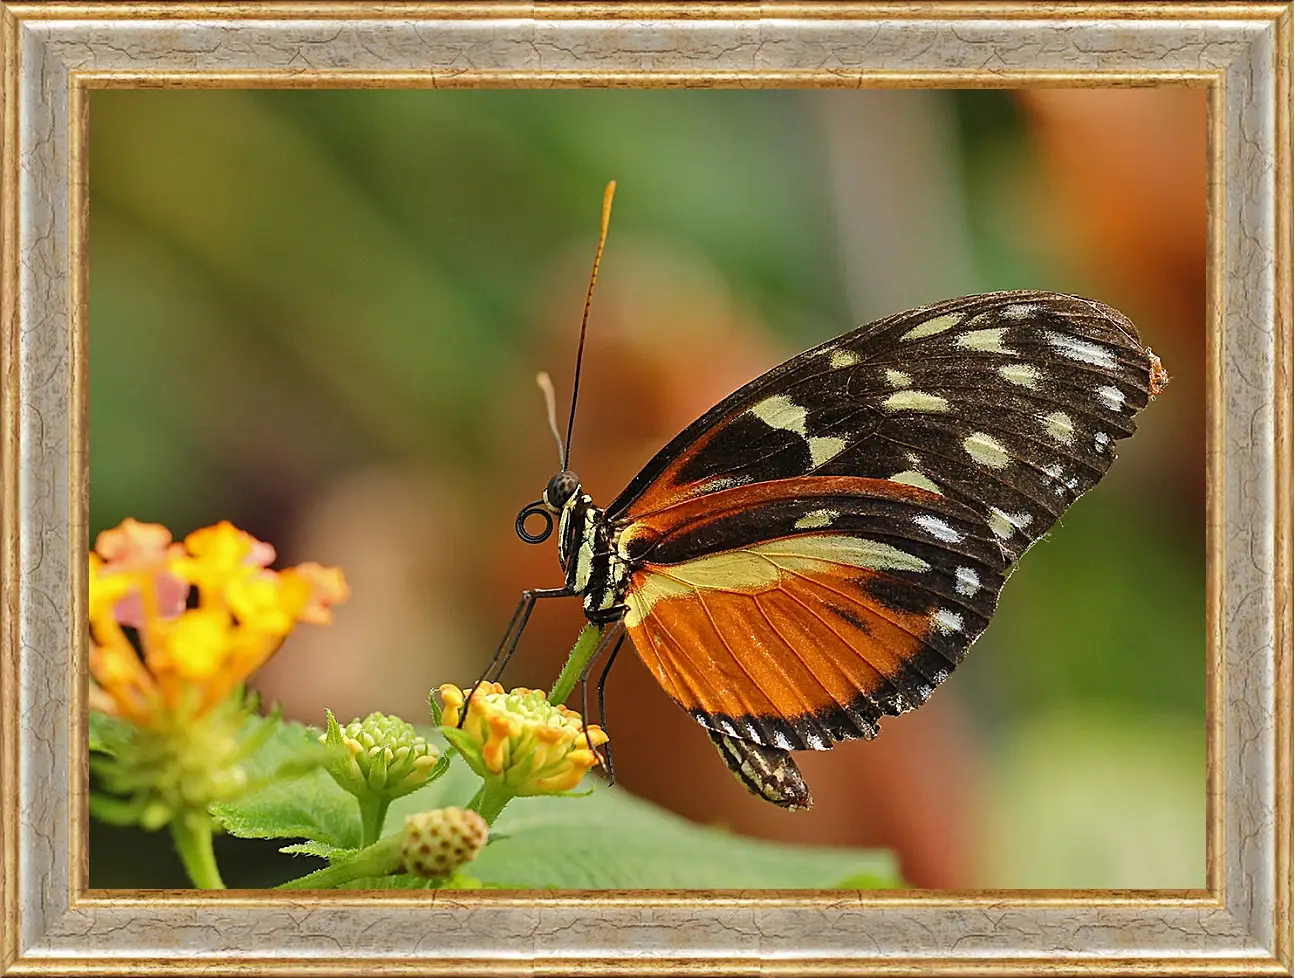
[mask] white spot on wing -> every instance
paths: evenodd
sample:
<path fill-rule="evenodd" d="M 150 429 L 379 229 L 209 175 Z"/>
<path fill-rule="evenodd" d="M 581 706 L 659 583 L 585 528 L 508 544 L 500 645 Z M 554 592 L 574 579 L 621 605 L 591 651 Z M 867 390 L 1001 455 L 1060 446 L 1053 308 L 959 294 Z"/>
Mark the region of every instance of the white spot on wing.
<path fill-rule="evenodd" d="M 972 568 L 959 566 L 956 571 L 955 591 L 962 596 L 971 597 L 980 589 L 981 583 L 977 572 Z"/>
<path fill-rule="evenodd" d="M 928 514 L 924 514 L 914 517 L 913 522 L 926 531 L 933 537 L 943 542 L 952 543 L 960 542 L 964 538 L 963 534 L 959 532 L 942 519 Z"/>
<path fill-rule="evenodd" d="M 889 411 L 907 411 L 927 413 L 941 413 L 949 411 L 949 403 L 944 397 L 914 390 L 902 390 L 892 394 L 883 401 L 882 408 Z"/>
<path fill-rule="evenodd" d="M 772 737 L 773 746 L 786 750 L 790 750 L 794 749 L 794 745 L 784 732 L 780 730 L 775 730 Z"/>
<path fill-rule="evenodd" d="M 1117 411 L 1121 409 L 1124 403 L 1125 397 L 1123 393 L 1119 388 L 1112 386 L 1103 386 L 1096 389 L 1096 393 L 1102 404 L 1110 410 Z"/>
<path fill-rule="evenodd" d="M 1115 368 L 1117 364 L 1114 354 L 1105 347 L 1063 334 L 1052 332 L 1046 332 L 1043 337 L 1063 356 L 1076 361 L 1107 368 Z"/>
<path fill-rule="evenodd" d="M 810 748 L 816 750 L 828 750 L 830 745 L 818 733 L 812 732 L 807 732 L 804 736 L 805 741 Z"/>
<path fill-rule="evenodd" d="M 991 436 L 983 432 L 975 432 L 963 440 L 963 446 L 968 455 L 976 462 L 989 468 L 1000 469 L 1007 465 L 1010 457 L 1005 447 Z"/>
<path fill-rule="evenodd" d="M 963 313 L 949 313 L 926 321 L 912 328 L 901 337 L 902 340 L 911 340 L 941 333 L 959 324 L 963 318 Z"/>
<path fill-rule="evenodd" d="M 1098 451 L 1105 451 L 1109 445 L 1111 440 L 1107 433 L 1098 431 L 1094 435 L 1095 446 Z"/>
<path fill-rule="evenodd" d="M 933 613 L 930 620 L 933 627 L 940 632 L 947 634 L 961 631 L 963 627 L 963 620 L 962 616 L 947 609 L 940 609 Z"/>
<path fill-rule="evenodd" d="M 1028 317 L 1035 312 L 1035 306 L 1028 304 L 1017 303 L 1005 306 L 1001 314 L 1006 318 L 1020 320 Z"/>

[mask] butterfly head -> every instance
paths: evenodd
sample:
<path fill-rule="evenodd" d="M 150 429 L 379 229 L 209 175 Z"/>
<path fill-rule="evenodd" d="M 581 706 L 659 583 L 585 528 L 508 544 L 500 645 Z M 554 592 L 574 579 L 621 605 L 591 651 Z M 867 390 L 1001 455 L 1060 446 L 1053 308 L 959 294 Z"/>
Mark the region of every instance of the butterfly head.
<path fill-rule="evenodd" d="M 540 499 L 527 505 L 519 512 L 515 525 L 517 534 L 524 542 L 535 544 L 544 542 L 552 533 L 555 516 L 559 516 L 581 493 L 580 479 L 573 472 L 564 469 L 550 479 Z M 526 524 L 533 515 L 544 520 L 539 532 L 528 531 Z"/>
<path fill-rule="evenodd" d="M 578 476 L 569 470 L 564 470 L 551 477 L 543 493 L 543 503 L 548 510 L 555 515 L 561 512 L 564 507 L 580 490 L 581 486 Z"/>

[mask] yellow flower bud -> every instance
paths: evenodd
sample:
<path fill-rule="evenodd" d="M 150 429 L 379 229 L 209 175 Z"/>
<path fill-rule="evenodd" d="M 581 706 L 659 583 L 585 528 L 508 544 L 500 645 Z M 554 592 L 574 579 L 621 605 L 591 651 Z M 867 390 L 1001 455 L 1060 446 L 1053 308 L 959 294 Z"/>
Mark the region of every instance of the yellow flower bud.
<path fill-rule="evenodd" d="M 520 688 L 507 692 L 497 683 L 482 684 L 467 703 L 466 692 L 453 685 L 440 686 L 439 692 L 444 705 L 441 729 L 479 776 L 494 782 L 515 796 L 563 793 L 576 787 L 598 760 L 594 749 L 608 742 L 607 734 L 597 725 L 584 725 L 581 715 L 563 706 L 550 704 L 542 691 Z"/>

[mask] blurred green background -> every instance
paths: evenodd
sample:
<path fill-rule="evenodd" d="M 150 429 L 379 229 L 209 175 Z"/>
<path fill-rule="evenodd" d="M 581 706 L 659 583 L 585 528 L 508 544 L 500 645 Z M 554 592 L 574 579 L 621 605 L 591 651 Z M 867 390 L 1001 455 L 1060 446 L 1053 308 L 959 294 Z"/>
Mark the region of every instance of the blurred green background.
<path fill-rule="evenodd" d="M 91 99 L 90 437 L 92 535 L 128 516 L 165 523 L 178 535 L 225 518 L 277 545 L 281 564 L 310 559 L 344 566 L 355 593 L 332 627 L 295 634 L 257 682 L 303 722 L 384 709 L 423 723 L 427 688 L 477 677 L 522 589 L 560 581 L 553 547 L 526 548 L 511 533 L 516 510 L 537 495 L 556 465 L 533 373 L 552 372 L 563 411 L 604 183 L 619 187 L 594 310 L 571 464 L 604 505 L 662 443 L 721 396 L 788 356 L 874 317 L 954 295 L 1009 287 L 1082 292 L 1130 314 L 1175 379 L 1099 490 L 1084 498 L 1011 577 L 994 623 L 959 672 L 922 711 L 886 722 L 881 739 L 806 758 L 816 809 L 789 815 L 744 795 L 701 735 L 627 652 L 610 682 L 608 720 L 623 786 L 696 819 L 771 838 L 895 848 L 912 883 L 940 887 L 1197 887 L 1205 885 L 1204 352 L 1205 210 L 1204 97 L 1186 91 L 471 91 L 95 92 Z M 90 851 L 94 885 L 145 886 L 179 882 L 167 843 L 95 827 Z M 581 624 L 578 605 L 539 611 L 507 682 L 547 686 Z M 230 845 L 232 883 L 273 877 L 267 848 Z"/>

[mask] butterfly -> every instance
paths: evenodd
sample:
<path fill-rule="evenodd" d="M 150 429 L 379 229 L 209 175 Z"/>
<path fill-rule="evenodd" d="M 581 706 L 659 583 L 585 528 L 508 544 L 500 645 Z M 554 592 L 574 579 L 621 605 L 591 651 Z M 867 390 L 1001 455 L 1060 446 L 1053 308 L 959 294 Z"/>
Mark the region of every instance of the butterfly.
<path fill-rule="evenodd" d="M 603 679 L 626 637 L 667 694 L 702 726 L 732 772 L 753 794 L 788 809 L 809 807 L 811 794 L 791 754 L 878 735 L 880 720 L 918 707 L 945 681 L 986 628 L 1012 565 L 1112 466 L 1115 442 L 1134 434 L 1136 415 L 1169 379 L 1126 316 L 1095 300 L 1050 292 L 1014 291 L 960 297 L 893 315 L 848 332 L 788 360 L 730 394 L 671 440 L 605 509 L 596 505 L 567 466 L 587 319 L 615 186 L 604 197 L 603 226 L 586 301 L 566 443 L 557 433 L 551 384 L 546 391 L 562 469 L 517 517 L 516 532 L 527 543 L 541 543 L 556 529 L 563 587 L 525 591 L 494 662 L 507 663 L 537 599 L 580 596 L 587 619 L 602 630 L 601 647 L 611 647 Z"/>

